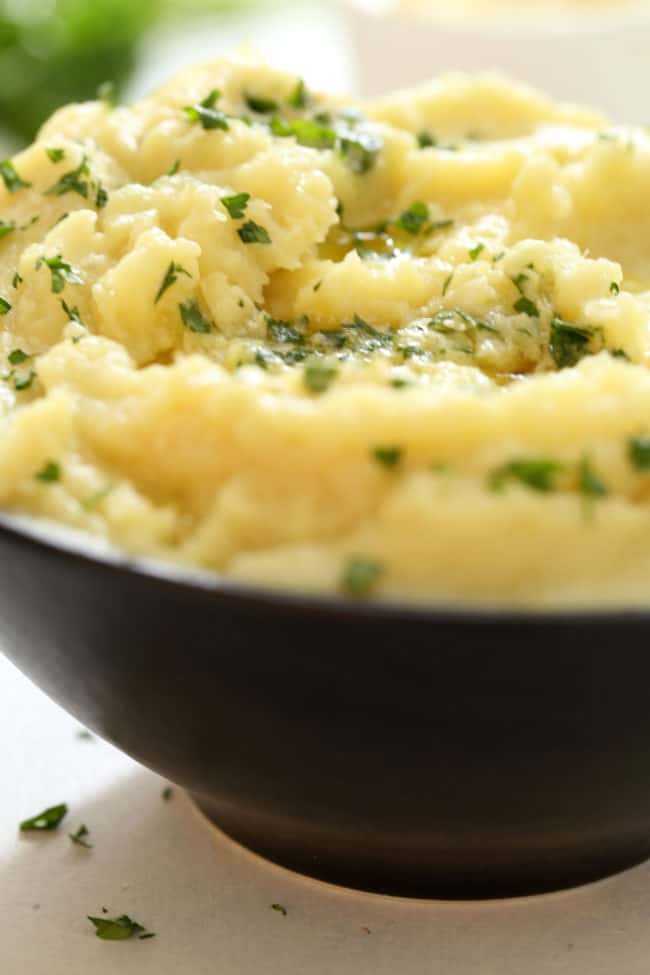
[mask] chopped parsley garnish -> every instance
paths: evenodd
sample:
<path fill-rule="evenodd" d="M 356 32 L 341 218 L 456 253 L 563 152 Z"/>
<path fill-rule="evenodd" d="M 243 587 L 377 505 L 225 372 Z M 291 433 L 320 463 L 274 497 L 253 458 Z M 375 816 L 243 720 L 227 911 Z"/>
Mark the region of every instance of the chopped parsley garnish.
<path fill-rule="evenodd" d="M 431 231 L 438 231 L 448 229 L 454 225 L 455 221 L 450 218 L 440 220 L 431 222 L 428 229 Z"/>
<path fill-rule="evenodd" d="M 592 463 L 589 457 L 584 457 L 580 462 L 578 468 L 578 478 L 579 488 L 582 494 L 588 498 L 594 498 L 603 497 L 608 494 L 608 489 L 604 483 L 594 470 Z"/>
<path fill-rule="evenodd" d="M 11 310 L 12 306 L 5 298 L 0 297 L 0 316 L 4 316 Z"/>
<path fill-rule="evenodd" d="M 581 359 L 590 354 L 590 344 L 593 333 L 593 329 L 582 327 L 558 318 L 554 318 L 551 323 L 551 328 L 549 348 L 552 357 L 556 365 L 561 369 L 575 366 Z"/>
<path fill-rule="evenodd" d="M 182 322 L 191 332 L 202 334 L 206 334 L 210 332 L 212 327 L 211 324 L 203 315 L 196 300 L 191 298 L 179 305 Z"/>
<path fill-rule="evenodd" d="M 478 259 L 485 248 L 485 244 L 481 243 L 477 243 L 474 247 L 469 250 L 469 256 L 471 261 L 474 262 Z"/>
<path fill-rule="evenodd" d="M 620 285 L 616 282 L 612 282 L 609 289 L 611 294 L 615 296 L 619 295 L 621 290 Z"/>
<path fill-rule="evenodd" d="M 0 239 L 4 238 L 11 233 L 16 230 L 16 224 L 12 221 L 8 222 L 0 221 Z"/>
<path fill-rule="evenodd" d="M 46 462 L 42 468 L 34 475 L 35 479 L 46 484 L 59 482 L 61 478 L 61 466 L 56 462 L 51 460 Z"/>
<path fill-rule="evenodd" d="M 247 220 L 242 226 L 238 228 L 237 232 L 240 238 L 244 243 L 271 244 L 271 239 L 267 229 L 251 220 Z"/>
<path fill-rule="evenodd" d="M 113 490 L 115 486 L 111 483 L 109 483 L 97 491 L 86 499 L 80 502 L 81 506 L 85 511 L 89 512 L 97 508 L 110 494 Z"/>
<path fill-rule="evenodd" d="M 294 136 L 300 145 L 317 149 L 330 149 L 335 147 L 337 138 L 336 133 L 332 128 L 312 120 L 302 119 L 295 119 L 291 121 L 285 121 L 278 118 L 273 118 L 270 125 L 271 131 L 275 136 L 286 137 Z"/>
<path fill-rule="evenodd" d="M 418 235 L 422 230 L 426 224 L 429 218 L 429 211 L 427 205 L 420 201 L 416 201 L 406 210 L 402 213 L 395 224 L 412 235 Z"/>
<path fill-rule="evenodd" d="M 221 202 L 227 210 L 232 219 L 240 219 L 244 217 L 246 208 L 250 199 L 250 194 L 246 192 L 241 192 L 233 195 L 220 197 Z"/>
<path fill-rule="evenodd" d="M 303 109 L 307 107 L 309 100 L 309 95 L 305 83 L 303 79 L 299 79 L 294 89 L 287 99 L 287 104 L 291 107 L 297 110 Z"/>
<path fill-rule="evenodd" d="M 191 277 L 190 273 L 179 264 L 172 261 L 169 265 L 154 300 L 154 304 L 157 304 L 164 294 L 166 290 L 175 284 L 180 274 Z"/>
<path fill-rule="evenodd" d="M 312 290 L 315 292 L 318 292 L 322 286 L 323 282 L 322 278 L 314 285 Z"/>
<path fill-rule="evenodd" d="M 300 343 L 304 341 L 304 336 L 287 321 L 275 319 L 271 317 L 267 317 L 267 336 L 269 340 L 281 343 Z"/>
<path fill-rule="evenodd" d="M 508 481 L 515 480 L 536 491 L 547 493 L 555 489 L 555 477 L 564 470 L 564 465 L 552 459 L 542 457 L 517 460 L 512 461 L 502 466 L 490 476 L 489 483 L 492 490 L 499 491 L 503 489 Z"/>
<path fill-rule="evenodd" d="M 153 937 L 154 933 L 148 933 L 143 926 L 126 915 L 123 915 L 113 919 L 88 916 L 88 920 L 95 926 L 95 933 L 98 938 L 109 941 L 121 941 L 136 937 L 142 940 Z"/>
<path fill-rule="evenodd" d="M 60 254 L 50 258 L 43 257 L 38 260 L 36 266 L 37 271 L 44 264 L 50 269 L 51 275 L 51 289 L 53 293 L 58 294 L 64 290 L 66 283 L 77 284 L 83 284 L 83 280 L 75 268 L 69 263 L 63 259 Z"/>
<path fill-rule="evenodd" d="M 65 158 L 65 150 L 61 148 L 46 148 L 46 153 L 50 161 L 55 164 L 61 161 Z"/>
<path fill-rule="evenodd" d="M 23 279 L 20 274 L 16 271 L 14 274 L 12 281 L 12 285 L 14 289 L 17 289 L 19 285 L 23 283 Z"/>
<path fill-rule="evenodd" d="M 68 805 L 64 803 L 46 809 L 39 814 L 29 819 L 22 821 L 19 828 L 21 832 L 36 831 L 52 831 L 56 829 L 62 821 L 68 812 Z"/>
<path fill-rule="evenodd" d="M 212 130 L 216 129 L 227 130 L 230 128 L 225 114 L 215 107 L 218 100 L 221 94 L 218 89 L 213 89 L 203 101 L 196 105 L 185 107 L 184 111 L 189 119 L 193 122 L 199 122 L 205 130 Z"/>
<path fill-rule="evenodd" d="M 246 94 L 244 97 L 246 103 L 250 110 L 258 114 L 269 114 L 273 112 L 277 112 L 279 108 L 278 102 L 272 99 L 250 94 Z"/>
<path fill-rule="evenodd" d="M 170 177 L 175 175 L 179 172 L 181 165 L 181 160 L 177 158 L 166 175 Z"/>
<path fill-rule="evenodd" d="M 383 141 L 379 135 L 371 131 L 362 131 L 349 129 L 346 134 L 338 133 L 339 137 L 338 151 L 353 172 L 362 175 L 370 171 L 375 165 L 377 158 L 383 147 Z"/>
<path fill-rule="evenodd" d="M 429 328 L 442 334 L 451 334 L 461 332 L 458 324 L 462 324 L 471 328 L 479 329 L 483 329 L 494 332 L 497 330 L 486 322 L 460 309 L 443 309 L 427 322 Z"/>
<path fill-rule="evenodd" d="M 61 299 L 61 305 L 64 312 L 68 317 L 70 321 L 74 321 L 78 324 L 83 326 L 79 311 L 77 307 L 70 308 L 64 299 Z"/>
<path fill-rule="evenodd" d="M 377 462 L 383 466 L 390 469 L 394 469 L 398 467 L 403 457 L 404 452 L 402 448 L 395 446 L 379 446 L 372 449 L 372 455 Z"/>
<path fill-rule="evenodd" d="M 33 358 L 30 354 L 25 353 L 22 349 L 19 348 L 12 350 L 8 357 L 8 362 L 13 366 L 21 365 Z"/>
<path fill-rule="evenodd" d="M 13 194 L 21 189 L 30 187 L 31 183 L 24 181 L 18 174 L 12 161 L 10 160 L 5 160 L 0 162 L 0 175 L 8 191 Z"/>
<path fill-rule="evenodd" d="M 87 199 L 89 198 L 89 180 L 90 172 L 87 157 L 84 155 L 81 162 L 78 167 L 66 173 L 52 186 L 46 191 L 45 195 L 52 195 L 61 196 L 72 191 Z"/>
<path fill-rule="evenodd" d="M 311 393 L 317 394 L 321 394 L 327 391 L 335 379 L 338 373 L 337 366 L 333 363 L 321 360 L 316 360 L 305 365 L 303 374 L 304 384 Z"/>
<path fill-rule="evenodd" d="M 108 192 L 106 190 L 100 183 L 97 188 L 95 199 L 95 204 L 98 209 L 102 209 L 107 205 L 109 198 Z"/>
<path fill-rule="evenodd" d="M 13 378 L 14 384 L 15 391 L 24 391 L 30 388 L 37 377 L 35 370 L 31 370 L 28 374 L 21 376 L 15 374 Z"/>
<path fill-rule="evenodd" d="M 645 435 L 631 438 L 628 442 L 628 457 L 633 466 L 642 471 L 650 471 L 650 436 Z"/>
<path fill-rule="evenodd" d="M 425 130 L 421 130 L 417 135 L 416 138 L 419 148 L 429 148 L 437 146 L 437 141 L 431 133 Z"/>
<path fill-rule="evenodd" d="M 350 595 L 359 597 L 368 595 L 379 581 L 383 572 L 383 567 L 378 561 L 361 557 L 353 557 L 346 566 L 341 577 L 341 588 Z"/>
<path fill-rule="evenodd" d="M 445 297 L 448 291 L 454 277 L 454 271 L 452 271 L 446 279 L 443 285 L 442 296 Z"/>
<path fill-rule="evenodd" d="M 92 849 L 92 845 L 85 839 L 89 835 L 89 831 L 83 823 L 74 833 L 69 833 L 68 835 L 71 841 L 76 845 L 82 846 L 86 849 Z"/>
<path fill-rule="evenodd" d="M 271 904 L 271 909 L 281 914 L 286 917 L 288 913 L 286 907 L 278 903 Z"/>
<path fill-rule="evenodd" d="M 524 295 L 522 294 L 514 305 L 514 310 L 519 313 L 528 315 L 530 317 L 538 318 L 540 313 L 536 303 Z"/>

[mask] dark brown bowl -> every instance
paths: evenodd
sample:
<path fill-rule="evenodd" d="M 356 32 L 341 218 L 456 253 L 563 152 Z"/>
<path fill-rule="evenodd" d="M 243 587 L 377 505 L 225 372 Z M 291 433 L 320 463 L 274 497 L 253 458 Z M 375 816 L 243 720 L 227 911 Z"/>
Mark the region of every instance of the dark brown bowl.
<path fill-rule="evenodd" d="M 425 610 L 278 594 L 247 589 L 207 576 L 90 552 L 84 539 L 47 537 L 35 522 L 18 525 L 8 517 L 0 518 L 0 610 L 4 651 L 27 675 L 85 724 L 145 764 L 190 790 L 210 816 L 230 835 L 273 860 L 323 879 L 369 890 L 419 896 L 490 897 L 539 892 L 589 881 L 638 862 L 650 854 L 650 616 L 645 613 L 551 615 Z"/>

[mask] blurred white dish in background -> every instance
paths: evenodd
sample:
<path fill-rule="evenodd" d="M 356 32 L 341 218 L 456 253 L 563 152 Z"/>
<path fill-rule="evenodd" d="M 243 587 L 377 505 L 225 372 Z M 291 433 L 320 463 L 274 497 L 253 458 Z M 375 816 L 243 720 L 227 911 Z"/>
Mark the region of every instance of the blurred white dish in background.
<path fill-rule="evenodd" d="M 649 116 L 646 91 L 650 73 L 650 3 L 640 0 L 457 0 L 347 0 L 347 8 L 359 63 L 360 81 L 363 94 L 377 94 L 399 87 L 409 86 L 437 74 L 457 70 L 474 72 L 497 69 L 548 92 L 555 97 L 603 108 L 617 122 L 644 122 Z"/>

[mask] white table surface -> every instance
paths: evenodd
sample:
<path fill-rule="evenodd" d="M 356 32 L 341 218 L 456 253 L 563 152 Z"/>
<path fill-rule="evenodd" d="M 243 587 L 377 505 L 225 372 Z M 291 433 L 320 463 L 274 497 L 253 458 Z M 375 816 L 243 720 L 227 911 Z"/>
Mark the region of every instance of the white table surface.
<path fill-rule="evenodd" d="M 203 819 L 178 789 L 167 803 L 161 798 L 165 783 L 100 740 L 81 741 L 78 724 L 30 684 L 0 654 L 0 975 L 237 975 L 587 975 L 647 975 L 650 971 L 650 866 L 588 888 L 532 900 L 479 904 L 426 903 L 363 895 L 309 881 L 264 862 L 233 844 Z M 133 90 L 140 92 L 192 59 L 217 55 L 249 36 L 271 57 L 323 88 L 354 88 L 355 72 L 337 14 L 326 3 L 324 10 L 238 19 L 210 31 L 206 23 L 192 29 L 181 47 L 173 32 L 162 31 L 152 41 Z M 105 906 L 114 916 L 125 912 L 158 934 L 154 940 L 113 943 L 97 940 L 85 915 L 100 913 Z M 19 836 L 19 821 L 64 800 L 71 811 L 57 833 Z M 92 851 L 75 847 L 66 835 L 84 822 L 91 831 Z M 286 905 L 287 917 L 271 909 L 274 902 Z"/>
<path fill-rule="evenodd" d="M 647 975 L 650 970 L 650 865 L 584 889 L 542 897 L 509 901 L 462 904 L 414 901 L 361 894 L 310 881 L 265 862 L 237 846 L 204 820 L 178 789 L 168 802 L 161 797 L 165 783 L 98 739 L 80 740 L 78 723 L 40 693 L 0 655 L 0 972 L 4 975 L 228 975 L 550 975 Z M 103 906 L 113 914 L 127 913 L 158 935 L 149 941 L 105 942 L 96 938 L 86 914 L 100 914 Z M 71 809 L 56 833 L 19 835 L 18 822 L 64 800 Z M 66 834 L 84 822 L 90 830 L 91 851 L 73 846 Z M 286 917 L 270 908 L 274 902 L 286 906 Z"/>

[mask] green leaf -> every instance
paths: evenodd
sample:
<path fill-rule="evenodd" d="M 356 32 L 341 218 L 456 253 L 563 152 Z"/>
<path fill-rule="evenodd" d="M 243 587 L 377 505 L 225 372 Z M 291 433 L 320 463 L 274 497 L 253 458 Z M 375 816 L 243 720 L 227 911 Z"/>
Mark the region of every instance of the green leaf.
<path fill-rule="evenodd" d="M 77 193 L 85 199 L 89 199 L 89 180 L 90 172 L 87 157 L 84 155 L 81 162 L 78 167 L 64 174 L 55 184 L 45 191 L 45 195 L 50 195 L 61 196 L 71 192 Z"/>
<path fill-rule="evenodd" d="M 628 442 L 628 457 L 632 465 L 641 471 L 650 471 L 650 436 L 645 435 L 631 438 Z"/>
<path fill-rule="evenodd" d="M 514 305 L 514 309 L 516 312 L 525 314 L 531 317 L 539 318 L 539 310 L 535 302 L 523 295 L 521 296 Z"/>
<path fill-rule="evenodd" d="M 247 105 L 251 110 L 259 114 L 269 114 L 278 111 L 279 107 L 278 102 L 272 99 L 250 94 L 245 94 L 244 98 Z"/>
<path fill-rule="evenodd" d="M 386 468 L 393 469 L 399 466 L 404 454 L 403 448 L 395 446 L 379 446 L 372 449 L 372 454 L 375 460 Z"/>
<path fill-rule="evenodd" d="M 81 319 L 79 311 L 77 307 L 70 308 L 64 299 L 60 299 L 61 305 L 63 310 L 70 320 L 75 322 L 78 324 L 83 326 L 84 324 Z"/>
<path fill-rule="evenodd" d="M 50 161 L 55 164 L 61 161 L 65 158 L 65 150 L 61 148 L 46 148 L 46 153 Z"/>
<path fill-rule="evenodd" d="M 51 273 L 51 289 L 53 293 L 58 294 L 64 290 L 66 283 L 77 284 L 83 284 L 83 280 L 80 276 L 78 271 L 59 254 L 50 258 L 40 258 L 36 266 L 37 269 L 44 264 L 48 267 Z"/>
<path fill-rule="evenodd" d="M 102 917 L 98 917 L 88 916 L 88 920 L 94 925 L 96 936 L 102 940 L 113 941 L 120 941 L 127 940 L 135 936 L 141 936 L 146 932 L 146 928 L 126 915 L 123 915 L 113 919 Z"/>
<path fill-rule="evenodd" d="M 154 300 L 154 304 L 157 304 L 164 294 L 166 290 L 175 284 L 180 274 L 184 275 L 191 278 L 191 274 L 179 264 L 172 261 L 169 265 Z"/>
<path fill-rule="evenodd" d="M 334 381 L 338 373 L 338 369 L 335 364 L 324 360 L 317 360 L 305 364 L 303 375 L 305 385 L 309 391 L 314 394 L 321 394 L 327 391 Z"/>
<path fill-rule="evenodd" d="M 206 334 L 211 331 L 212 325 L 203 315 L 196 300 L 189 298 L 179 306 L 181 316 L 183 324 L 192 332 L 202 334 Z"/>
<path fill-rule="evenodd" d="M 22 349 L 18 348 L 9 353 L 8 362 L 13 366 L 18 366 L 28 361 L 33 358 L 33 356 L 24 352 Z"/>
<path fill-rule="evenodd" d="M 47 484 L 59 482 L 61 478 L 61 466 L 56 462 L 51 460 L 46 462 L 42 468 L 34 475 L 35 479 L 43 483 Z"/>
<path fill-rule="evenodd" d="M 595 471 L 589 457 L 584 457 L 580 462 L 578 469 L 579 488 L 581 492 L 585 497 L 592 498 L 604 497 L 608 494 L 608 490 L 605 484 Z"/>
<path fill-rule="evenodd" d="M 575 366 L 581 359 L 590 354 L 590 344 L 593 334 L 592 329 L 575 325 L 558 318 L 553 318 L 551 325 L 551 329 L 549 349 L 555 364 L 561 369 Z"/>
<path fill-rule="evenodd" d="M 309 102 L 309 95 L 305 83 L 303 79 L 299 79 L 294 89 L 287 99 L 287 104 L 294 109 L 298 110 L 306 108 Z"/>
<path fill-rule="evenodd" d="M 353 557 L 345 567 L 340 581 L 342 590 L 351 596 L 360 597 L 368 595 L 379 581 L 384 570 L 382 565 L 377 561 L 363 557 Z"/>
<path fill-rule="evenodd" d="M 489 484 L 492 490 L 499 491 L 503 489 L 508 481 L 515 480 L 536 491 L 546 493 L 553 491 L 555 487 L 555 477 L 564 470 L 564 465 L 552 459 L 543 457 L 514 460 L 497 469 L 490 477 Z"/>
<path fill-rule="evenodd" d="M 237 231 L 238 235 L 244 243 L 271 244 L 272 242 L 268 231 L 263 227 L 251 220 L 247 220 Z"/>
<path fill-rule="evenodd" d="M 298 143 L 304 146 L 321 150 L 334 148 L 336 144 L 336 133 L 331 127 L 320 124 L 312 120 L 302 119 L 297 119 L 287 122 L 275 117 L 271 120 L 270 127 L 272 134 L 281 137 L 295 137 Z"/>
<path fill-rule="evenodd" d="M 71 841 L 75 844 L 83 847 L 87 849 L 92 849 L 92 845 L 87 842 L 86 838 L 89 834 L 89 829 L 83 824 L 78 827 L 75 833 L 69 833 L 68 835 Z"/>
<path fill-rule="evenodd" d="M 223 112 L 215 108 L 216 103 L 220 97 L 220 93 L 217 89 L 213 89 L 205 99 L 197 105 L 185 107 L 184 111 L 190 120 L 194 122 L 199 122 L 205 130 L 214 130 L 214 129 L 229 130 L 229 125 L 226 116 Z"/>
<path fill-rule="evenodd" d="M 245 192 L 241 192 L 233 195 L 221 197 L 221 202 L 228 211 L 231 219 L 240 219 L 244 217 L 246 208 L 250 199 L 250 194 Z"/>
<path fill-rule="evenodd" d="M 36 831 L 52 831 L 56 829 L 67 814 L 68 810 L 68 805 L 64 803 L 46 809 L 39 814 L 29 819 L 22 821 L 19 828 L 21 832 Z"/>
<path fill-rule="evenodd" d="M 7 190 L 12 194 L 24 188 L 29 188 L 32 184 L 23 180 L 18 174 L 12 161 L 8 159 L 0 162 L 0 176 L 4 183 Z"/>
<path fill-rule="evenodd" d="M 396 225 L 412 235 L 418 235 L 426 224 L 429 218 L 429 211 L 427 205 L 420 201 L 415 201 L 408 209 L 404 211 L 396 222 Z"/>

